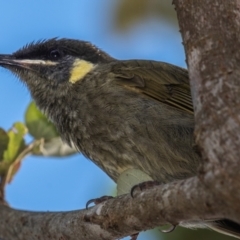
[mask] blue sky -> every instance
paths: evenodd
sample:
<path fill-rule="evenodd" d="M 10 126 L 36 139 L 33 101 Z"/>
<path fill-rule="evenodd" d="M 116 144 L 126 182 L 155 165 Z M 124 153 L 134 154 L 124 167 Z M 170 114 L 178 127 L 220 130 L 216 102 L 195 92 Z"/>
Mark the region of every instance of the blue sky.
<path fill-rule="evenodd" d="M 178 29 L 174 29 L 163 20 L 160 22 L 153 18 L 136 25 L 127 32 L 121 33 L 114 31 L 113 26 L 115 6 L 117 1 L 107 0 L 75 0 L 61 1 L 53 0 L 49 1 L 45 0 L 34 1 L 30 0 L 23 0 L 19 1 L 0 1 L 0 53 L 11 53 L 29 42 L 41 39 L 56 37 L 72 38 L 90 41 L 116 58 L 123 59 L 137 58 L 142 59 L 152 59 L 169 62 L 181 66 L 185 66 L 185 58 Z M 6 190 L 7 201 L 15 208 L 39 211 L 59 211 L 83 208 L 87 200 L 104 195 L 111 195 L 115 188 L 115 184 L 98 168 L 79 154 L 71 157 L 62 159 L 31 157 L 25 159 L 20 170 Z M 25 86 L 8 71 L 0 68 L 0 126 L 6 129 L 10 128 L 14 121 L 23 121 L 24 112 L 31 98 Z"/>

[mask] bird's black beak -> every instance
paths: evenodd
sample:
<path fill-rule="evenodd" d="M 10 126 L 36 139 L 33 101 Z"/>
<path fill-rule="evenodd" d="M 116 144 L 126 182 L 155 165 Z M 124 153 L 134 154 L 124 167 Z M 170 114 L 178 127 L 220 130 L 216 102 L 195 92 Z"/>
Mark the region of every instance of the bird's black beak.
<path fill-rule="evenodd" d="M 0 66 L 16 66 L 16 63 L 14 62 L 15 58 L 14 56 L 9 54 L 10 55 L 6 55 L 0 54 Z"/>
<path fill-rule="evenodd" d="M 58 63 L 46 60 L 38 59 L 16 59 L 14 55 L 1 55 L 0 53 L 0 66 L 5 67 L 19 67 L 23 69 L 32 69 L 35 67 L 33 66 L 45 65 L 49 66 L 51 65 L 55 65 Z"/>
<path fill-rule="evenodd" d="M 8 68 L 15 67 L 25 68 L 29 68 L 29 67 L 25 62 L 25 60 L 21 60 L 17 59 L 12 55 L 8 54 L 4 55 L 0 54 L 0 66 Z"/>

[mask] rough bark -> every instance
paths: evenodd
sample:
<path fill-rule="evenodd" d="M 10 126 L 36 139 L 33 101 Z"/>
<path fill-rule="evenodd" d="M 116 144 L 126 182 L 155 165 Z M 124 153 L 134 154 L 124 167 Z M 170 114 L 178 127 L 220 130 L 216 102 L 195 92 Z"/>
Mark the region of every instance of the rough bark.
<path fill-rule="evenodd" d="M 199 175 L 194 178 L 159 186 L 141 193 L 132 199 L 128 194 L 102 203 L 89 210 L 76 211 L 65 213 L 33 213 L 14 210 L 4 205 L 0 205 L 0 238 L 7 240 L 25 239 L 114 239 L 125 236 L 163 224 L 168 223 L 175 225 L 186 221 L 224 217 L 240 223 L 240 177 L 238 173 L 240 158 L 240 100 L 239 96 L 240 90 L 240 57 L 239 53 L 240 45 L 240 36 L 239 32 L 240 26 L 240 0 L 203 0 L 199 1 L 193 0 L 174 0 L 185 47 L 191 82 L 193 99 L 195 108 L 196 130 L 196 140 L 202 152 L 205 163 L 199 171 Z"/>
<path fill-rule="evenodd" d="M 195 129 L 196 141 L 202 150 L 203 157 L 206 161 L 200 173 L 200 178 L 202 182 L 206 187 L 209 195 L 214 195 L 226 203 L 225 206 L 219 204 L 218 211 L 227 217 L 240 223 L 240 210 L 239 206 L 240 194 L 240 177 L 239 172 L 240 160 L 239 156 L 240 152 L 240 99 L 239 95 L 240 91 L 240 55 L 239 51 L 240 43 L 240 0 L 227 1 L 223 0 L 206 0 L 202 1 L 186 0 L 174 0 L 177 12 L 185 49 L 191 82 L 196 124 Z"/>
<path fill-rule="evenodd" d="M 205 193 L 196 177 L 185 181 L 181 181 L 159 186 L 143 192 L 137 192 L 133 199 L 130 195 L 125 195 L 109 200 L 94 207 L 88 210 L 83 210 L 68 212 L 50 213 L 52 212 L 40 213 L 15 210 L 0 204 L 0 239 L 13 240 L 17 239 L 20 240 L 41 240 L 49 239 L 80 240 L 111 239 L 115 239 L 133 234 L 137 232 L 153 228 L 168 223 L 176 225 L 184 221 L 205 219 L 220 216 L 214 214 L 214 209 L 209 212 L 209 206 L 204 203 L 201 199 Z M 192 191 L 195 187 L 199 191 Z M 210 202 L 215 201 L 212 198 Z"/>

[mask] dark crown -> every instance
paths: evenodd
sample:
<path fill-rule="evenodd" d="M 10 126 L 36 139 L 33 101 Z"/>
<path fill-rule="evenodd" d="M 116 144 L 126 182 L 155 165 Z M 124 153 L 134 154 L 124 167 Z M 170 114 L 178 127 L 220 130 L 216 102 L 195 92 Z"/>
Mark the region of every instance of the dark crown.
<path fill-rule="evenodd" d="M 13 54 L 17 59 L 47 59 L 54 60 L 54 57 L 59 57 L 67 55 L 75 56 L 93 63 L 107 62 L 113 59 L 109 55 L 98 48 L 89 42 L 70 39 L 63 38 L 61 39 L 53 38 L 49 40 L 43 40 L 31 43 L 26 45 L 22 48 Z"/>

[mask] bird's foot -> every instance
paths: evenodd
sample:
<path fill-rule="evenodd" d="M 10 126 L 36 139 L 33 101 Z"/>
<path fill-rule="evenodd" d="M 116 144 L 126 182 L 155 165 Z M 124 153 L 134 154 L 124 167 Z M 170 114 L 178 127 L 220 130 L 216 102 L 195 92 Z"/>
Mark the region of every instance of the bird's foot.
<path fill-rule="evenodd" d="M 90 204 L 94 203 L 96 205 L 105 201 L 114 198 L 111 196 L 103 196 L 99 198 L 89 199 L 91 200 L 87 201 L 86 205 L 86 209 L 88 209 Z M 136 233 L 134 234 L 133 234 L 129 237 L 131 237 L 130 240 L 137 240 L 137 238 L 139 234 L 140 233 Z"/>
<path fill-rule="evenodd" d="M 105 196 L 107 195 L 103 196 L 99 198 L 89 199 L 91 200 L 87 201 L 86 205 L 86 209 L 88 209 L 90 204 L 94 203 L 96 205 L 105 201 L 114 197 L 110 196 Z"/>
<path fill-rule="evenodd" d="M 144 191 L 143 190 L 152 188 L 152 187 L 160 185 L 161 183 L 157 181 L 147 181 L 140 183 L 132 187 L 130 194 L 131 194 L 131 197 L 134 197 L 134 194 L 135 190 L 139 189 L 140 191 Z"/>

